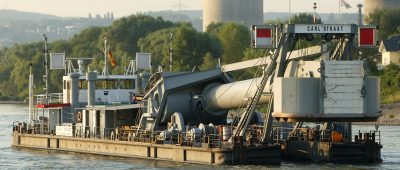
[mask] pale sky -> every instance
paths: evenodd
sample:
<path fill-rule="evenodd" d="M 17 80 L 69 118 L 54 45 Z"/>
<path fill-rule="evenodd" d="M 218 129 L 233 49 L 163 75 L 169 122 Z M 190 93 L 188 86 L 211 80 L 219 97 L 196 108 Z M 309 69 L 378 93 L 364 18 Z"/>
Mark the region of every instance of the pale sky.
<path fill-rule="evenodd" d="M 114 12 L 115 17 L 120 17 L 141 12 L 164 10 L 177 10 L 177 5 L 179 1 L 186 6 L 184 9 L 191 10 L 200 10 L 202 7 L 202 0 L 0 0 L 0 9 L 9 9 L 41 13 L 67 17 L 69 16 L 76 17 L 87 17 L 88 13 L 97 14 L 105 14 L 107 11 Z M 339 9 L 339 0 L 291 0 L 291 8 L 292 12 L 312 12 L 313 3 L 317 2 L 317 11 L 321 13 L 338 13 Z M 289 12 L 289 0 L 264 0 L 264 12 Z M 357 3 L 363 3 L 363 0 L 345 0 L 353 7 L 349 9 L 341 8 L 342 12 L 354 13 L 357 12 Z"/>

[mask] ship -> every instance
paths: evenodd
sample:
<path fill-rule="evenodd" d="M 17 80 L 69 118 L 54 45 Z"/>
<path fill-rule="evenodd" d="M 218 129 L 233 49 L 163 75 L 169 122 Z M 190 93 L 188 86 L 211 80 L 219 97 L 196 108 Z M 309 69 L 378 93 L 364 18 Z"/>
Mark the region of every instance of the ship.
<path fill-rule="evenodd" d="M 80 59 L 80 69 L 73 69 L 63 76 L 63 89 L 62 93 L 30 96 L 30 107 L 29 122 L 13 122 L 12 147 L 73 152 L 200 164 L 219 165 L 260 164 L 278 165 L 284 160 L 326 162 L 362 163 L 381 162 L 381 143 L 379 130 L 353 134 L 352 122 L 365 122 L 377 120 L 380 116 L 379 79 L 368 75 L 365 61 L 357 58 L 352 51 L 355 47 L 364 48 L 375 46 L 376 27 L 368 26 L 359 27 L 353 24 L 289 24 L 285 25 L 268 25 L 252 26 L 252 47 L 268 49 L 265 55 L 255 59 L 219 66 L 214 69 L 194 72 L 167 72 L 160 70 L 152 73 L 150 54 L 136 53 L 136 59 L 123 75 L 108 75 L 106 63 L 102 73 L 88 69 L 85 73 Z M 259 74 L 253 78 L 245 80 L 235 80 L 231 72 L 255 68 Z M 310 41 L 314 39 L 322 40 L 318 45 L 297 50 L 293 48 L 298 41 Z M 105 60 L 107 60 L 107 42 L 105 37 Z"/>

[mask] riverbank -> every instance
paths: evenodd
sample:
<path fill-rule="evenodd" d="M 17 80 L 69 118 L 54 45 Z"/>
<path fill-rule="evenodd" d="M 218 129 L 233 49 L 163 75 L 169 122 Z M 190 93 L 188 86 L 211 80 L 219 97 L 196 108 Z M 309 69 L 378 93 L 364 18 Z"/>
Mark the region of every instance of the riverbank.
<path fill-rule="evenodd" d="M 394 103 L 392 104 L 385 104 L 381 105 L 382 115 L 377 121 L 373 122 L 357 122 L 353 124 L 361 124 L 376 125 L 374 124 L 383 125 L 388 125 L 399 126 L 400 124 L 400 103 Z"/>

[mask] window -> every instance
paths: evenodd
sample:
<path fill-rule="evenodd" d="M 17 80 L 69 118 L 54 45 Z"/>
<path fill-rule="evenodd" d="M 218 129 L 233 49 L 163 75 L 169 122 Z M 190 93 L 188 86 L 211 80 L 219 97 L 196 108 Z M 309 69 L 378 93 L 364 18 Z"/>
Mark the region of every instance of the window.
<path fill-rule="evenodd" d="M 97 80 L 96 83 L 96 89 L 118 89 L 118 80 Z"/>
<path fill-rule="evenodd" d="M 134 79 L 131 79 L 127 80 L 120 80 L 120 89 L 135 89 L 135 81 Z"/>
<path fill-rule="evenodd" d="M 79 80 L 79 89 L 87 89 L 88 88 L 87 85 L 87 81 L 83 80 Z"/>

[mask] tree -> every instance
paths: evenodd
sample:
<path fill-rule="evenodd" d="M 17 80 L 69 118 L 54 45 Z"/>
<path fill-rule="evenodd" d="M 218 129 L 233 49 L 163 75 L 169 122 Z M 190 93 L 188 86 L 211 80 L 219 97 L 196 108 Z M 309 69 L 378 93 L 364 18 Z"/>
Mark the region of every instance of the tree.
<path fill-rule="evenodd" d="M 376 10 L 366 17 L 366 21 L 370 24 L 379 26 L 379 29 L 378 34 L 380 39 L 385 39 L 392 35 L 399 35 L 400 33 L 400 19 L 399 21 L 400 15 L 400 8 L 396 8 L 398 9 L 378 9 Z"/>
<path fill-rule="evenodd" d="M 211 24 L 207 29 L 208 33 L 212 36 L 216 38 L 220 41 L 222 46 L 223 52 L 221 59 L 222 63 L 225 64 L 233 63 L 235 62 L 242 61 L 243 57 L 243 54 L 244 50 L 250 46 L 250 32 L 246 26 L 233 23 L 226 23 L 222 24 Z"/>
<path fill-rule="evenodd" d="M 201 70 L 207 70 L 216 68 L 217 64 L 217 59 L 213 57 L 211 53 L 208 52 L 203 58 L 203 63 L 200 67 Z"/>
<path fill-rule="evenodd" d="M 296 15 L 295 14 L 292 18 L 291 16 L 291 23 L 294 24 L 313 24 L 314 22 L 314 18 L 313 14 L 307 13 L 301 13 Z M 318 18 L 317 16 L 316 24 L 322 24 L 322 22 L 321 18 Z"/>
<path fill-rule="evenodd" d="M 395 93 L 400 91 L 400 67 L 392 63 L 392 64 L 389 65 L 385 67 L 384 71 L 380 78 L 381 92 L 381 96 L 383 99 L 384 100 L 388 100 L 387 98 L 394 97 L 392 96 L 396 94 Z M 392 100 L 388 99 L 393 102 L 393 98 Z"/>
<path fill-rule="evenodd" d="M 220 50 L 216 44 L 215 39 L 212 39 L 209 34 L 197 32 L 191 25 L 183 24 L 177 27 L 160 30 L 150 34 L 144 38 L 140 39 L 138 44 L 141 51 L 146 52 L 151 52 L 152 54 L 153 67 L 157 67 L 159 65 L 163 66 L 163 68 L 168 68 L 169 64 L 169 55 L 170 35 L 173 34 L 173 39 L 172 43 L 173 47 L 173 71 L 189 71 L 195 66 L 199 66 L 203 64 L 203 56 L 209 53 L 213 56 L 219 57 L 220 53 Z"/>

